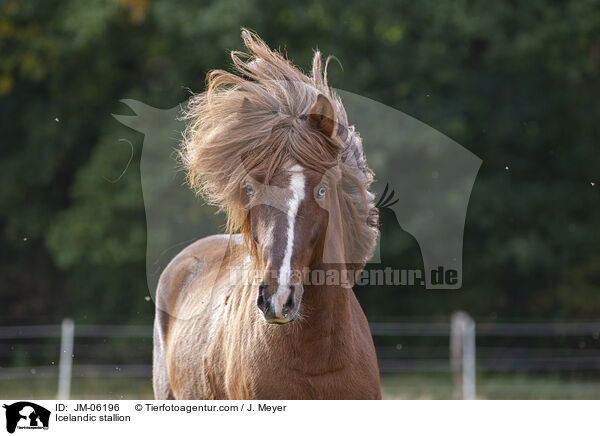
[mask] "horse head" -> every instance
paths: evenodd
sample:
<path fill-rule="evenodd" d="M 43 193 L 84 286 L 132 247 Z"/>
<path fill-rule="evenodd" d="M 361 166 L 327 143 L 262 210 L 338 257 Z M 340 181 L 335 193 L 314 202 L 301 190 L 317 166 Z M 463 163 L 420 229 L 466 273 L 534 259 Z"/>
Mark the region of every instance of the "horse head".
<path fill-rule="evenodd" d="M 330 244 L 336 245 L 328 229 L 332 204 L 339 201 L 337 195 L 339 178 L 333 177 L 334 171 L 321 172 L 301 165 L 293 161 L 286 161 L 282 168 L 278 168 L 267 184 L 261 172 L 250 171 L 243 185 L 247 204 L 246 232 L 250 237 L 260 279 L 257 289 L 257 305 L 267 323 L 284 324 L 296 319 L 299 313 L 303 294 L 305 273 L 322 265 L 325 248 Z M 305 119 L 310 127 L 328 139 L 335 135 L 335 117 L 330 99 L 319 93 Z M 328 144 L 324 141 L 320 144 L 302 144 L 307 148 Z"/>

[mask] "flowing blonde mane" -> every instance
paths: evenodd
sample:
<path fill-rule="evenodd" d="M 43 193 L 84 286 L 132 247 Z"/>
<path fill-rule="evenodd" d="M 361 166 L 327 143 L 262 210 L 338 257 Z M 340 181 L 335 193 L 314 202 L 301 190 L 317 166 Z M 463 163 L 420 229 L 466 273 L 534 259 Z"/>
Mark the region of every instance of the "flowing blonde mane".
<path fill-rule="evenodd" d="M 360 135 L 348 124 L 346 112 L 339 97 L 329 89 L 326 76 L 328 58 L 323 69 L 320 51 L 315 52 L 310 77 L 304 74 L 278 52 L 272 50 L 256 35 L 244 29 L 241 34 L 248 53 L 232 52 L 234 73 L 216 69 L 207 75 L 207 91 L 191 98 L 184 116 L 190 122 L 185 132 L 180 153 L 190 186 L 210 203 L 227 213 L 227 230 L 231 233 L 241 232 L 247 241 L 251 244 L 242 188 L 249 172 L 262 174 L 266 183 L 287 162 L 293 160 L 303 166 L 323 173 L 338 164 L 341 170 L 341 208 L 343 221 L 345 256 L 349 263 L 362 265 L 372 256 L 377 238 L 377 210 L 373 203 L 374 196 L 368 190 L 374 175 L 366 165 Z M 319 93 L 326 95 L 334 105 L 337 125 L 337 135 L 330 139 L 309 125 L 305 117 Z"/>

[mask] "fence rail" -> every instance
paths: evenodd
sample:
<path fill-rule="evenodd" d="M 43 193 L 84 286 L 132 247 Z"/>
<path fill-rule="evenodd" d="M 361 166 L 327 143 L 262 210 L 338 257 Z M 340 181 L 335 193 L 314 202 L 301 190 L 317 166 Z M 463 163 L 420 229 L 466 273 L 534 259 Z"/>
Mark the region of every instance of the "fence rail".
<path fill-rule="evenodd" d="M 475 333 L 479 336 L 584 336 L 600 337 L 600 322 L 557 323 L 549 322 L 547 323 L 477 323 Z M 450 323 L 374 322 L 370 323 L 371 331 L 374 336 L 447 336 L 450 332 Z M 152 337 L 152 327 L 144 325 L 76 325 L 76 337 L 148 338 Z M 0 339 L 39 338 L 57 338 L 61 336 L 61 325 L 36 325 L 34 326 L 6 326 L 0 327 Z"/>
<path fill-rule="evenodd" d="M 152 338 L 152 327 L 145 325 L 77 325 L 75 331 L 75 337 L 90 338 Z M 0 339 L 15 339 L 38 338 L 57 338 L 61 337 L 61 325 L 37 325 L 35 326 L 12 326 L 0 327 Z"/>
<path fill-rule="evenodd" d="M 476 328 L 476 332 L 477 336 L 497 336 L 501 337 L 510 336 L 528 337 L 545 336 L 591 336 L 596 338 L 600 338 L 600 322 L 588 322 L 560 323 L 549 322 L 545 323 L 477 323 Z M 445 336 L 449 334 L 451 325 L 450 323 L 409 323 L 387 322 L 389 323 L 370 323 L 371 329 L 373 335 L 382 336 Z"/>
<path fill-rule="evenodd" d="M 475 398 L 475 363 L 478 371 L 508 372 L 519 371 L 600 371 L 600 349 L 572 348 L 529 348 L 521 346 L 475 346 L 476 338 L 561 338 L 565 339 L 578 337 L 596 340 L 600 339 L 600 322 L 494 323 L 469 324 L 468 319 L 463 319 L 461 328 L 453 316 L 453 322 L 412 323 L 408 322 L 375 322 L 370 324 L 372 335 L 383 339 L 397 337 L 400 343 L 409 338 L 449 338 L 448 346 L 428 346 L 426 352 L 419 348 L 409 349 L 387 345 L 377 347 L 381 373 L 431 373 L 453 372 L 455 381 L 455 396 L 462 398 Z M 68 320 L 62 325 L 6 326 L 0 327 L 0 341 L 10 341 L 60 338 L 59 357 L 54 365 L 0 367 L 0 379 L 31 378 L 59 378 L 59 398 L 68 398 L 70 389 L 70 382 L 73 377 L 151 377 L 152 368 L 150 364 L 73 364 L 73 354 L 79 345 L 77 339 L 148 339 L 152 337 L 152 327 L 145 325 L 75 325 L 69 328 Z M 9 343 L 0 345 L 1 356 L 9 357 L 12 349 Z"/>

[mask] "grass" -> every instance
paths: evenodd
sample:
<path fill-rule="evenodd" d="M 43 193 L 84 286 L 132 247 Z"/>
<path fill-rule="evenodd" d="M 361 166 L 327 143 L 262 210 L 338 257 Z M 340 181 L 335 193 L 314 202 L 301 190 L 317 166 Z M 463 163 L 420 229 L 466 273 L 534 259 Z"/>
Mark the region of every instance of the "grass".
<path fill-rule="evenodd" d="M 151 378 L 107 377 L 103 378 L 73 378 L 71 385 L 71 399 L 100 399 L 118 400 L 153 399 Z M 53 378 L 28 378 L 30 379 L 6 380 L 0 380 L 0 399 L 56 399 L 57 387 L 57 380 Z"/>
<path fill-rule="evenodd" d="M 558 374 L 501 374 L 485 373 L 478 374 L 477 387 L 477 395 L 479 399 L 600 399 L 600 381 L 572 378 L 568 379 Z M 453 389 L 451 376 L 445 373 L 382 374 L 383 399 L 451 399 Z M 115 377 L 110 378 L 74 378 L 71 387 L 71 399 L 153 399 L 151 380 L 147 378 Z M 0 399 L 56 399 L 57 381 L 53 378 L 29 378 L 14 380 L 0 380 Z"/>
<path fill-rule="evenodd" d="M 600 399 L 600 380 L 587 380 L 581 377 L 567 377 L 563 374 L 491 373 L 477 373 L 477 399 Z M 417 373 L 415 374 L 402 374 L 382 375 L 382 390 L 384 399 L 453 399 L 453 384 L 450 374 L 442 373 L 433 374 Z"/>

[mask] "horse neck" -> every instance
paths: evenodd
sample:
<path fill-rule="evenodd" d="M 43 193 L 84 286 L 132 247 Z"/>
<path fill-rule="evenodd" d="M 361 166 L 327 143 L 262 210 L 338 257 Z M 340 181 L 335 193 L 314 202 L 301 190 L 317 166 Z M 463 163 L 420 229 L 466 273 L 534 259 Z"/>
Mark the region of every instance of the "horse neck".
<path fill-rule="evenodd" d="M 338 333 L 343 334 L 350 326 L 350 295 L 351 289 L 341 287 L 341 286 L 314 285 L 310 286 L 306 286 L 302 300 L 302 325 L 309 330 L 317 328 L 323 331 L 331 334 Z"/>
<path fill-rule="evenodd" d="M 304 370 L 310 374 L 331 372 L 343 368 L 347 363 L 355 358 L 356 352 L 354 347 L 352 325 L 351 307 L 352 289 L 339 286 L 324 286 L 311 285 L 305 287 L 302 302 L 301 315 L 300 319 L 286 326 L 287 330 L 274 330 L 282 333 L 279 337 L 281 346 L 290 350 L 290 354 L 296 357 L 295 361 L 290 363 L 297 369 Z"/>
<path fill-rule="evenodd" d="M 330 332 L 342 335 L 348 333 L 352 326 L 351 317 L 351 298 L 353 297 L 352 290 L 346 277 L 349 271 L 341 266 L 337 266 L 333 267 L 320 265 L 317 269 L 328 271 L 337 270 L 337 276 L 342 284 L 334 285 L 310 285 L 305 287 L 304 295 L 302 299 L 303 312 L 303 317 L 311 327 L 316 327 L 326 329 L 328 328 Z M 346 287 L 342 286 L 344 283 Z"/>

